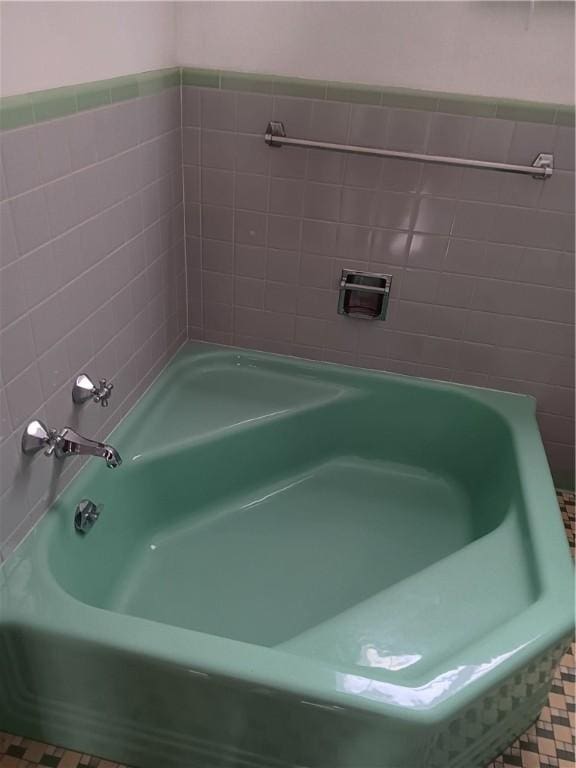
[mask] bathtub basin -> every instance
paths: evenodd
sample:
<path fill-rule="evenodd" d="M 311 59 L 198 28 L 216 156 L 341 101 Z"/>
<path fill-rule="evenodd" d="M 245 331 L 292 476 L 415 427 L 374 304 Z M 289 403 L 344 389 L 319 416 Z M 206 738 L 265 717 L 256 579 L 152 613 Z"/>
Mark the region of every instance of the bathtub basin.
<path fill-rule="evenodd" d="M 573 624 L 570 558 L 530 398 L 485 390 L 194 343 L 184 348 L 110 438 L 125 460 L 114 473 L 92 459 L 0 570 L 0 728 L 144 768 L 480 768 L 529 725 L 545 702 L 555 664 L 568 641 Z M 87 535 L 78 534 L 72 525 L 76 504 L 85 497 L 104 505 L 100 518 Z"/>

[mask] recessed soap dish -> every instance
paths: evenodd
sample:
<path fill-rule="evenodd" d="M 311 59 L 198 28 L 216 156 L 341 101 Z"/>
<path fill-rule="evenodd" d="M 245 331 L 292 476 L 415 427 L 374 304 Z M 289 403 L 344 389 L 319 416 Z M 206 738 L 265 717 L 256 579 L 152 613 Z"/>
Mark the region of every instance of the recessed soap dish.
<path fill-rule="evenodd" d="M 388 274 L 374 273 L 343 269 L 340 282 L 338 313 L 352 317 L 373 320 L 384 320 L 387 312 L 392 276 Z"/>

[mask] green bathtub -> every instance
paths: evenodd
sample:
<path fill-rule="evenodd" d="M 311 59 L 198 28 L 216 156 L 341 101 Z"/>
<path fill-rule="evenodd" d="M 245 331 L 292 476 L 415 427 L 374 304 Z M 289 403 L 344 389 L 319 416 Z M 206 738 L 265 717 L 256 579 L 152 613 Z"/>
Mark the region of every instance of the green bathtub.
<path fill-rule="evenodd" d="M 573 629 L 573 592 L 569 554 L 530 397 L 198 344 L 185 347 L 109 439 L 125 460 L 115 472 L 93 458 L 0 570 L 0 729 L 148 768 L 472 768 L 483 766 L 535 719 L 547 696 L 553 669 Z M 84 497 L 104 506 L 99 519 L 86 535 L 74 531 L 74 508 Z"/>

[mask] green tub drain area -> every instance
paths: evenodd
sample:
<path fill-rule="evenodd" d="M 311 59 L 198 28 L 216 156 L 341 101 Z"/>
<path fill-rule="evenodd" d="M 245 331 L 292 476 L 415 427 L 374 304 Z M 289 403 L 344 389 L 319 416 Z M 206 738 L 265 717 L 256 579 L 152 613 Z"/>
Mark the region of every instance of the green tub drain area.
<path fill-rule="evenodd" d="M 111 602 L 111 609 L 211 634 L 265 646 L 275 646 L 332 617 L 467 544 L 474 537 L 470 511 L 460 491 L 437 478 L 405 468 L 341 458 L 221 507 L 216 507 L 196 522 L 180 523 L 152 538 L 125 573 L 121 588 Z"/>

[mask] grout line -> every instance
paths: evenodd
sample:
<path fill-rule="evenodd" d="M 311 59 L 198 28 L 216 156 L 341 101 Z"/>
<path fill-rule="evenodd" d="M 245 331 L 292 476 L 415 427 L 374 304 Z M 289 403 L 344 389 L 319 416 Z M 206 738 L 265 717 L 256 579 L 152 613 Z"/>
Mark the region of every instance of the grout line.
<path fill-rule="evenodd" d="M 185 292 L 185 319 L 186 337 L 188 337 L 189 299 L 188 280 L 189 276 L 188 261 L 188 249 L 186 227 L 186 196 L 184 167 L 184 111 L 183 94 L 182 77 L 180 77 L 179 93 L 180 99 L 180 145 L 181 153 L 182 191 L 183 229 L 184 253 L 184 276 L 186 289 Z"/>
<path fill-rule="evenodd" d="M 202 94 L 200 93 L 197 100 L 198 110 L 198 131 L 196 139 L 197 143 L 196 147 L 198 160 L 198 194 L 199 198 L 198 205 L 198 243 L 200 262 L 200 266 L 198 278 L 199 280 L 200 312 L 199 314 L 200 332 L 203 339 L 205 334 L 204 280 L 203 282 L 204 262 L 204 249 L 203 212 L 204 205 L 203 200 L 204 189 L 203 178 L 203 170 L 204 166 L 202 161 L 203 157 L 204 138 L 203 117 Z M 190 321 L 187 317 L 187 326 Z M 219 81 L 220 88 L 220 75 L 218 75 Z"/>
<path fill-rule="evenodd" d="M 239 134 L 237 130 L 238 122 L 238 96 L 234 92 L 233 99 L 234 153 L 233 166 L 231 170 L 232 182 L 232 276 L 231 285 L 232 283 L 232 302 L 230 318 L 230 327 L 228 333 L 233 343 L 237 339 L 236 321 L 237 316 L 236 307 L 236 283 L 238 275 L 238 257 L 237 248 L 239 244 L 236 242 L 237 228 L 237 183 L 238 145 L 237 138 Z M 204 269 L 202 269 L 201 279 L 203 292 L 204 286 Z M 202 131 L 206 130 L 203 124 L 203 115 L 201 115 L 201 121 Z M 267 223 L 266 221 L 265 244 L 267 243 Z M 204 204 L 202 199 L 201 204 L 201 219 Z M 202 294 L 203 304 L 202 308 L 204 314 L 204 295 Z M 221 81 L 221 73 L 219 76 Z"/>

